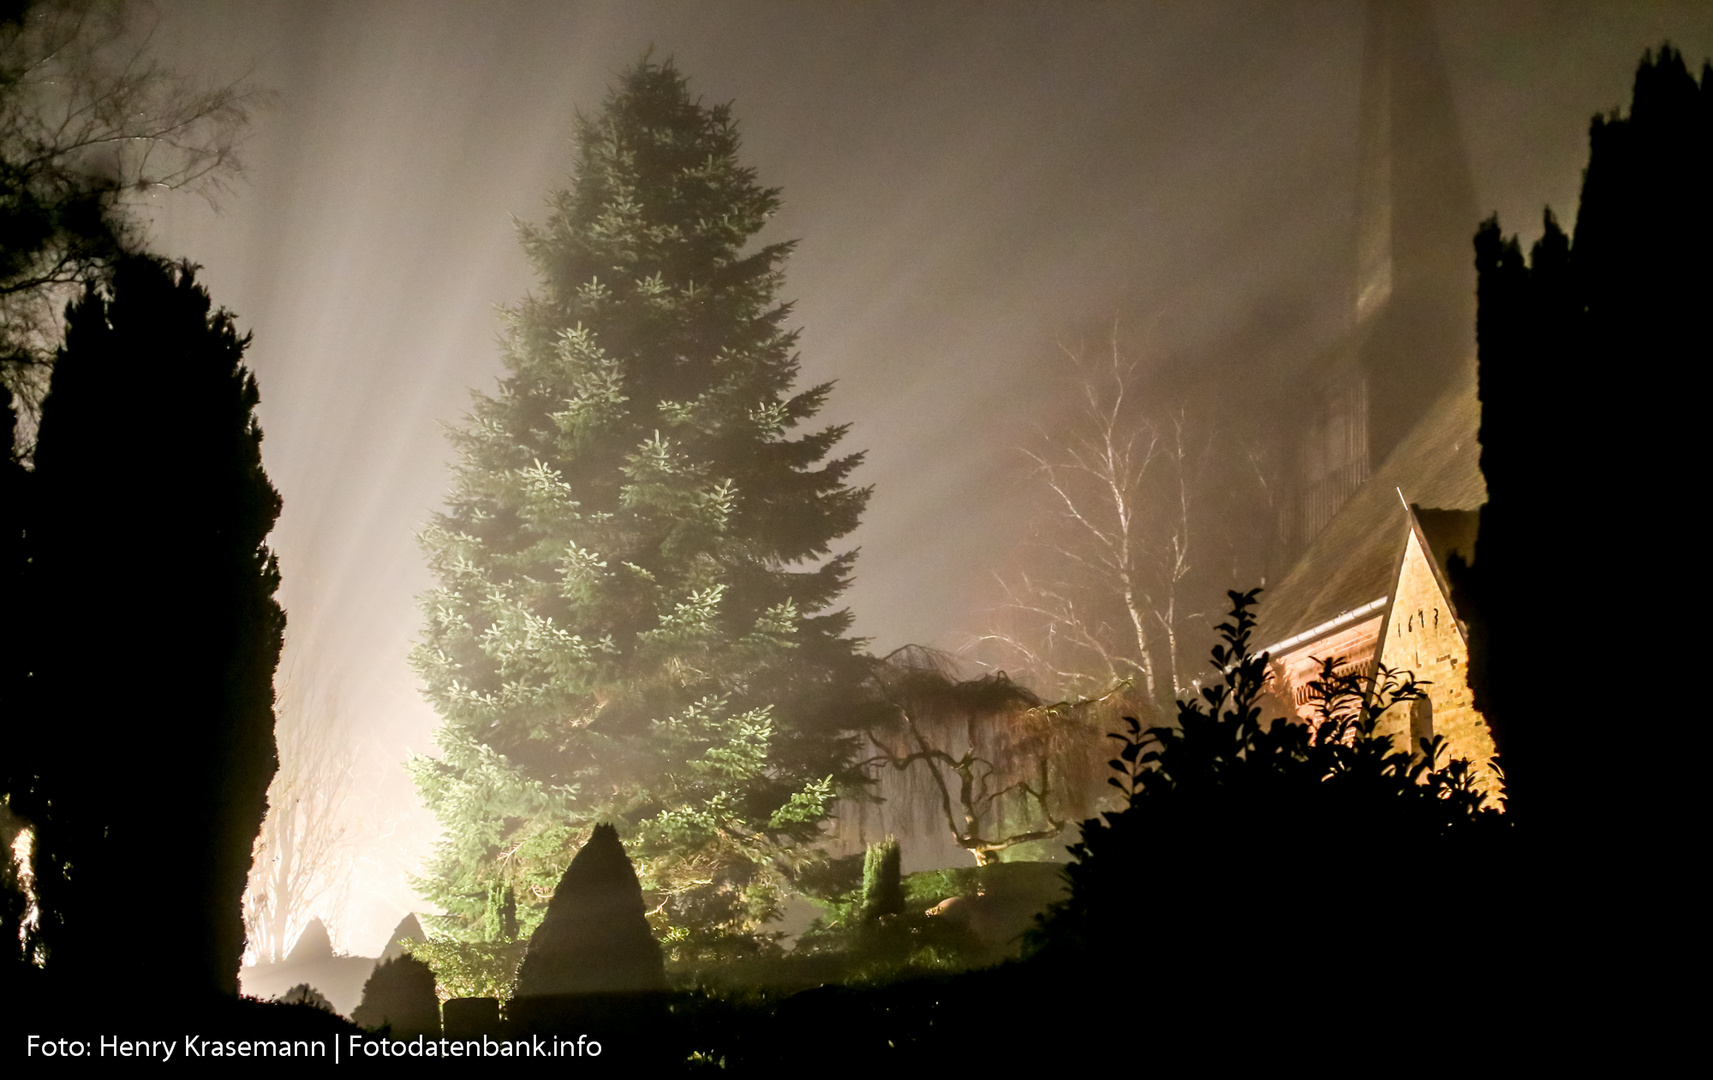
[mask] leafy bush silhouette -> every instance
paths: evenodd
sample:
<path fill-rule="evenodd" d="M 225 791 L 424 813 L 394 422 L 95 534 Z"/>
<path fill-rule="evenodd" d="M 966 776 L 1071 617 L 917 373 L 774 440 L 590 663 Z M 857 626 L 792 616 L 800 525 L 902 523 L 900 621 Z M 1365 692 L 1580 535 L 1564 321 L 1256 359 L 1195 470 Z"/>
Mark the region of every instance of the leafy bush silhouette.
<path fill-rule="evenodd" d="M 274 999 L 281 1004 L 299 1005 L 331 1013 L 336 1011 L 330 1001 L 317 990 L 308 983 L 298 983 Z"/>
<path fill-rule="evenodd" d="M 1410 675 L 1381 669 L 1372 680 L 1336 674 L 1329 661 L 1313 687 L 1316 723 L 1263 719 L 1267 656 L 1250 653 L 1258 590 L 1229 593 L 1232 607 L 1210 656 L 1215 677 L 1196 697 L 1179 701 L 1176 726 L 1147 728 L 1128 717 L 1111 781 L 1127 798 L 1123 809 L 1085 821 L 1066 873 L 1071 895 L 1050 909 L 1030 938 L 1031 954 L 1091 960 L 1120 949 L 1142 948 L 1152 959 L 1208 976 L 1269 965 L 1284 975 L 1325 968 L 1328 958 L 1402 943 L 1417 932 L 1441 886 L 1470 862 L 1475 839 L 1495 836 L 1505 821 L 1475 786 L 1469 762 L 1444 759 L 1443 739 L 1422 740 L 1421 754 L 1405 751 L 1375 729 L 1386 708 L 1424 696 Z"/>

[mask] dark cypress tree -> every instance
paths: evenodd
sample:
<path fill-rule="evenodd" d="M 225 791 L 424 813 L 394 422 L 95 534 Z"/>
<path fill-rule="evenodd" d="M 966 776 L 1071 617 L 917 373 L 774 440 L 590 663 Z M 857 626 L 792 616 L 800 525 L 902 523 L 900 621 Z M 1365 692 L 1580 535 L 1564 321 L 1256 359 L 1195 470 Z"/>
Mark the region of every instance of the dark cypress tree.
<path fill-rule="evenodd" d="M 1656 648 L 1652 603 L 1676 593 L 1675 577 L 1699 560 L 1683 530 L 1667 526 L 1677 505 L 1703 482 L 1682 450 L 1705 422 L 1700 398 L 1682 387 L 1713 355 L 1713 101 L 1713 70 L 1704 66 L 1699 86 L 1676 51 L 1665 45 L 1638 69 L 1630 114 L 1594 118 L 1573 243 L 1547 212 L 1544 234 L 1528 260 L 1492 219 L 1476 235 L 1482 466 L 1488 489 L 1473 566 L 1455 570 L 1456 600 L 1471 622 L 1470 680 L 1476 703 L 1493 726 L 1511 812 L 1581 845 L 1612 824 L 1616 807 L 1588 791 L 1587 767 L 1596 747 L 1570 693 L 1543 694 L 1542 674 L 1559 667 L 1570 630 L 1621 672 Z M 1668 793 L 1675 785 L 1651 782 L 1649 788 Z"/>
<path fill-rule="evenodd" d="M 42 411 L 35 461 L 30 598 L 33 608 L 28 790 L 18 810 L 36 826 L 35 869 L 41 916 L 39 936 L 50 972 L 71 980 L 96 980 L 116 964 L 147 964 L 159 997 L 234 995 L 242 947 L 241 898 L 275 763 L 272 681 L 283 633 L 276 560 L 264 543 L 281 505 L 261 463 L 256 384 L 242 361 L 248 341 L 195 281 L 194 268 L 139 255 L 120 262 L 108 291 L 89 290 L 68 309 L 66 334 Z M 153 940 L 118 940 L 117 912 Z"/>
<path fill-rule="evenodd" d="M 517 976 L 518 997 L 568 993 L 643 991 L 665 989 L 663 957 L 646 919 L 640 884 L 615 830 L 611 825 L 596 825 L 589 840 L 571 862 L 554 893 L 545 916 L 533 934 Z"/>
<path fill-rule="evenodd" d="M 25 823 L 10 812 L 11 801 L 19 784 L 26 781 L 19 741 L 24 737 L 20 702 L 26 686 L 27 665 L 22 652 L 26 637 L 24 620 L 14 615 L 0 619 L 0 735 L 9 749 L 0 755 L 0 980 L 9 979 L 24 959 L 18 945 L 27 903 L 10 851 Z M 25 583 L 25 502 L 30 478 L 15 450 L 15 418 L 12 393 L 0 384 L 0 595 L 20 599 Z"/>

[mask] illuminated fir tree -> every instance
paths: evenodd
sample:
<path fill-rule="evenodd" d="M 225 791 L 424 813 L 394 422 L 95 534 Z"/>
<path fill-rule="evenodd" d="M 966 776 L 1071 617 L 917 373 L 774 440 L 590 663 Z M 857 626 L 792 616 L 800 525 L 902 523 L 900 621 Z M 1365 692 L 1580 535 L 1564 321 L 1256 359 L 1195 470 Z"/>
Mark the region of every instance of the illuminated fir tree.
<path fill-rule="evenodd" d="M 777 299 L 789 243 L 749 247 L 779 201 L 737 159 L 739 139 L 728 109 L 695 102 L 673 65 L 644 61 L 628 72 L 597 116 L 579 119 L 575 177 L 551 198 L 547 223 L 522 233 L 540 288 L 507 314 L 503 378 L 453 435 L 460 456 L 448 508 L 422 537 L 438 586 L 425 597 L 426 629 L 413 661 L 441 718 L 441 758 L 414 762 L 418 786 L 446 831 L 421 886 L 452 915 L 447 927 L 478 940 L 494 882 L 516 885 L 522 933 L 531 931 L 568 862 L 598 821 L 618 824 L 657 920 L 694 941 L 751 929 L 774 911 L 793 856 L 814 838 L 840 784 L 852 778 L 846 739 L 862 668 L 846 611 L 830 609 L 849 581 L 855 553 L 831 548 L 855 527 L 869 494 L 845 482 L 862 455 L 828 458 L 844 427 L 795 432 L 822 407 L 828 385 L 792 392 L 798 366 L 788 306 Z"/>

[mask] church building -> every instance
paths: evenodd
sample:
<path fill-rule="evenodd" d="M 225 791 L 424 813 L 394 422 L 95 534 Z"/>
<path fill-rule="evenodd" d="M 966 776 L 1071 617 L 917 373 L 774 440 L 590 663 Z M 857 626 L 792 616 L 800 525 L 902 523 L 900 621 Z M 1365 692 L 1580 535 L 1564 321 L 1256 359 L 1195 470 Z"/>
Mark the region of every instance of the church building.
<path fill-rule="evenodd" d="M 1382 729 L 1410 749 L 1434 734 L 1445 737 L 1452 755 L 1475 763 L 1481 785 L 1498 794 L 1491 733 L 1469 698 L 1467 629 L 1458 619 L 1448 578 L 1451 556 L 1473 561 L 1477 511 L 1487 498 L 1479 463 L 1480 404 L 1475 393 L 1473 234 L 1479 215 L 1427 4 L 1370 2 L 1365 47 L 1351 331 L 1311 369 L 1317 406 L 1298 423 L 1291 496 L 1281 517 L 1280 542 L 1297 553 L 1282 581 L 1261 594 L 1260 630 L 1282 710 L 1313 720 L 1311 685 L 1329 659 L 1339 674 L 1407 673 L 1424 687 L 1425 699 L 1387 711 Z"/>
<path fill-rule="evenodd" d="M 1432 734 L 1445 737 L 1450 754 L 1475 763 L 1480 784 L 1496 796 L 1499 782 L 1489 767 L 1495 749 L 1486 723 L 1473 708 L 1467 681 L 1468 647 L 1465 628 L 1457 616 L 1447 573 L 1452 556 L 1473 561 L 1478 509 L 1487 496 L 1479 465 L 1479 410 L 1472 369 L 1442 396 L 1369 480 L 1341 507 L 1278 586 L 1263 592 L 1261 607 L 1264 648 L 1272 658 L 1273 685 L 1283 711 L 1314 721 L 1311 686 L 1329 659 L 1337 673 L 1371 678 L 1381 669 L 1412 676 L 1427 694 L 1422 700 L 1387 711 L 1381 730 L 1412 749 Z"/>

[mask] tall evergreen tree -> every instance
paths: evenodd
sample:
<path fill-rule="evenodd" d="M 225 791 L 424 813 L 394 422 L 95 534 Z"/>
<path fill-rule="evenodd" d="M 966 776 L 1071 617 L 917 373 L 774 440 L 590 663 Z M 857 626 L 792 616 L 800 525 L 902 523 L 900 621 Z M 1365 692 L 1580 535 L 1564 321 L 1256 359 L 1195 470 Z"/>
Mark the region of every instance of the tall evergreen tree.
<path fill-rule="evenodd" d="M 1678 389 L 1687 375 L 1713 356 L 1713 326 L 1707 303 L 1713 280 L 1713 70 L 1704 65 L 1699 85 L 1677 51 L 1666 45 L 1640 64 L 1629 116 L 1595 117 L 1573 240 L 1561 230 L 1550 212 L 1529 260 L 1492 218 L 1476 236 L 1481 464 L 1488 488 L 1474 564 L 1456 574 L 1458 604 L 1471 618 L 1470 680 L 1476 703 L 1493 726 L 1511 812 L 1580 844 L 1610 827 L 1613 808 L 1588 796 L 1585 768 L 1591 747 L 1556 700 L 1543 701 L 1538 677 L 1562 661 L 1563 643 L 1541 616 L 1562 614 L 1599 634 L 1601 650 L 1614 658 L 1649 654 L 1657 633 L 1641 611 L 1680 588 L 1674 578 L 1699 560 L 1684 531 L 1651 526 L 1696 486 L 1677 441 L 1704 425 L 1699 397 Z M 1677 786 L 1660 782 L 1648 786 L 1667 793 Z"/>
<path fill-rule="evenodd" d="M 626 73 L 597 116 L 579 118 L 574 179 L 551 197 L 547 224 L 522 232 L 540 290 L 509 312 L 499 392 L 475 397 L 473 412 L 453 437 L 460 454 L 451 502 L 422 538 L 438 586 L 425 599 L 427 627 L 413 660 L 441 717 L 441 759 L 415 762 L 418 785 L 446 831 L 422 886 L 466 937 L 477 937 L 493 879 L 517 883 L 523 933 L 537 924 L 560 871 L 597 821 L 617 823 L 662 917 L 685 932 L 723 933 L 751 928 L 774 912 L 791 856 L 814 838 L 839 783 L 852 779 L 847 741 L 863 667 L 845 610 L 829 610 L 850 579 L 855 552 L 831 550 L 856 524 L 870 492 L 846 484 L 861 454 L 829 458 L 845 427 L 792 434 L 824 404 L 829 385 L 792 392 L 798 366 L 788 306 L 777 299 L 789 243 L 749 246 L 779 202 L 738 159 L 739 136 L 727 107 L 700 105 L 673 66 L 644 60 Z"/>
<path fill-rule="evenodd" d="M 11 750 L 0 755 L 0 987 L 21 973 L 25 958 L 19 946 L 29 904 L 11 852 L 25 823 L 11 811 L 12 800 L 28 774 L 17 752 L 22 720 L 21 699 L 28 684 L 28 664 L 21 653 L 28 637 L 23 620 L 15 616 L 0 619 L 0 736 Z M 30 476 L 15 451 L 15 418 L 12 393 L 0 384 L 0 594 L 17 599 L 23 595 L 27 566 L 25 533 Z"/>
<path fill-rule="evenodd" d="M 272 681 L 283 633 L 276 560 L 264 544 L 281 504 L 261 465 L 256 384 L 242 361 L 248 341 L 196 282 L 192 267 L 134 255 L 119 262 L 110 291 L 89 290 L 67 312 L 66 336 L 41 413 L 30 530 L 31 688 L 19 742 L 27 776 L 13 804 L 33 825 L 39 937 L 49 971 L 74 981 L 110 977 L 121 926 L 130 964 L 147 955 L 151 984 L 166 996 L 234 995 L 243 942 L 240 901 L 275 762 Z"/>

